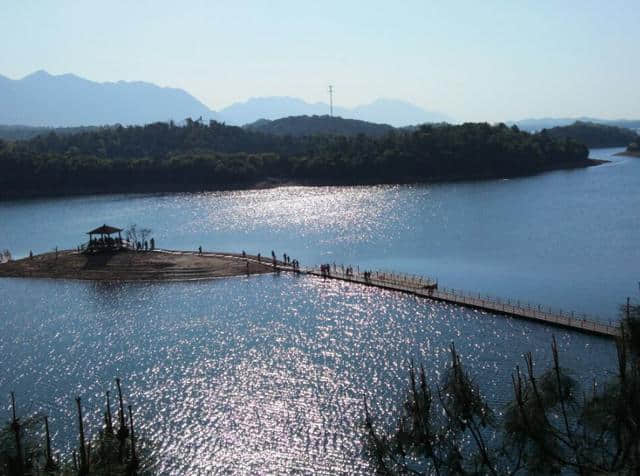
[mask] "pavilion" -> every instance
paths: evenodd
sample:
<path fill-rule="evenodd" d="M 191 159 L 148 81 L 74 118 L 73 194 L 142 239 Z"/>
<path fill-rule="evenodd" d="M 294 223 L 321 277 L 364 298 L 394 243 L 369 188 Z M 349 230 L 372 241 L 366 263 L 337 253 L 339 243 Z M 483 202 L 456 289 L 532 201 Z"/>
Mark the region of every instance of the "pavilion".
<path fill-rule="evenodd" d="M 99 249 L 120 248 L 122 245 L 122 239 L 121 235 L 122 229 L 103 224 L 102 226 L 88 232 L 89 238 L 89 242 L 88 249 Z M 111 235 L 117 233 L 118 235 L 117 239 L 111 237 Z M 101 238 L 96 238 L 98 234 Z"/>

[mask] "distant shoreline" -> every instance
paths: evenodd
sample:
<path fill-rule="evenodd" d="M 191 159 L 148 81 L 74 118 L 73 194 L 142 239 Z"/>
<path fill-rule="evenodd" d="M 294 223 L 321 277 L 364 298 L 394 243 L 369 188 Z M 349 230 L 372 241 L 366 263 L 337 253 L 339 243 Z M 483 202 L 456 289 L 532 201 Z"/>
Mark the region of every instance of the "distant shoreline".
<path fill-rule="evenodd" d="M 617 156 L 640 157 L 640 151 L 637 151 L 637 152 L 626 150 L 615 154 Z"/>
<path fill-rule="evenodd" d="M 524 173 L 517 173 L 509 174 L 488 172 L 484 174 L 460 175 L 455 175 L 444 177 L 436 177 L 426 180 L 417 180 L 411 177 L 404 180 L 353 180 L 349 179 L 341 180 L 296 180 L 274 177 L 248 182 L 233 183 L 226 186 L 214 185 L 174 183 L 140 184 L 134 187 L 111 185 L 107 188 L 85 187 L 79 187 L 71 189 L 62 189 L 55 192 L 38 190 L 4 191 L 0 190 L 0 201 L 6 200 L 40 198 L 54 198 L 91 195 L 103 195 L 129 193 L 168 193 L 229 191 L 269 189 L 286 186 L 303 186 L 310 187 L 333 186 L 364 186 L 387 185 L 409 185 L 469 182 L 510 178 L 529 177 L 552 171 L 577 169 L 595 166 L 611 162 L 607 160 L 589 158 L 579 162 L 563 163 L 548 167 L 544 167 Z"/>

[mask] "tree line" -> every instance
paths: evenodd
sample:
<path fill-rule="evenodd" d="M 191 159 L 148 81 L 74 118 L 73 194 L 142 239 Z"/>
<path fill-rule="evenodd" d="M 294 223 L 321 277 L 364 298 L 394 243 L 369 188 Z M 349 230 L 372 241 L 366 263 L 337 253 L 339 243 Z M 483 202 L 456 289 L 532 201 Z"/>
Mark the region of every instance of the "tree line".
<path fill-rule="evenodd" d="M 451 343 L 451 364 L 437 386 L 430 386 L 423 365 L 417 368 L 411 363 L 405 398 L 397 410 L 394 427 L 385 426 L 364 400 L 363 431 L 364 447 L 373 469 L 383 475 L 572 474 L 640 474 L 640 345 L 640 305 L 623 305 L 622 333 L 617 343 L 618 366 L 607 382 L 595 382 L 592 389 L 581 390 L 569 369 L 563 368 L 555 339 L 552 343 L 552 363 L 547 370 L 537 373 L 530 353 L 525 354 L 525 368 L 516 367 L 511 380 L 502 383 L 512 389 L 514 397 L 501 412 L 488 402 L 464 367 L 455 346 Z M 116 379 L 118 398 L 114 416 L 109 391 L 105 395 L 104 423 L 93 440 L 85 436 L 81 400 L 76 398 L 78 414 L 78 445 L 71 455 L 57 455 L 52 448 L 47 417 L 42 415 L 19 416 L 11 393 L 11 418 L 0 430 L 0 474 L 23 476 L 30 474 L 68 475 L 108 474 L 115 475 L 155 474 L 153 443 L 141 438 L 135 429 L 131 406 L 124 407 L 120 381 Z"/>
<path fill-rule="evenodd" d="M 271 120 L 261 119 L 250 124 L 245 125 L 244 128 L 248 130 L 269 134 L 284 136 L 288 135 L 296 137 L 327 134 L 351 136 L 362 134 L 367 136 L 380 137 L 386 135 L 395 129 L 392 126 L 353 119 L 346 119 L 341 117 L 325 115 L 321 116 L 294 116 Z"/>
<path fill-rule="evenodd" d="M 593 389 L 581 389 L 567 368 L 562 367 L 555 338 L 552 343 L 552 360 L 550 368 L 540 373 L 536 372 L 531 354 L 525 354 L 525 368 L 516 367 L 510 382 L 502 382 L 513 390 L 513 400 L 503 409 L 497 409 L 484 398 L 472 377 L 467 373 L 455 348 L 451 344 L 451 365 L 437 386 L 429 385 L 423 367 L 410 366 L 408 386 L 403 403 L 396 412 L 396 426 L 384 427 L 365 402 L 365 438 L 368 455 L 379 474 L 392 475 L 454 475 L 581 474 L 640 474 L 640 307 L 626 303 L 621 336 L 617 343 L 618 366 L 613 376 L 606 382 L 593 382 Z"/>
<path fill-rule="evenodd" d="M 56 451 L 52 443 L 48 417 L 41 414 L 29 414 L 23 417 L 18 410 L 15 394 L 11 392 L 11 418 L 4 426 L 0 427 L 0 474 L 10 476 L 27 476 L 31 475 L 56 476 L 86 476 L 91 475 L 138 476 L 155 474 L 151 443 L 138 435 L 134 425 L 132 406 L 124 404 L 120 380 L 116 379 L 117 391 L 116 412 L 114 416 L 109 391 L 105 393 L 105 406 L 103 426 L 92 439 L 89 435 L 89 429 L 85 425 L 81 397 L 76 398 L 78 432 L 78 444 L 71 454 L 61 454 Z"/>
<path fill-rule="evenodd" d="M 574 124 L 566 126 L 556 127 L 545 129 L 541 132 L 556 138 L 567 138 L 575 140 L 593 148 L 602 147 L 611 147 L 626 146 L 633 142 L 638 141 L 638 135 L 632 130 L 625 128 L 593 123 L 591 122 L 576 121 Z"/>
<path fill-rule="evenodd" d="M 530 134 L 502 124 L 493 126 L 485 123 L 469 123 L 461 125 L 425 125 L 409 131 L 392 131 L 383 137 L 328 135 L 318 135 L 298 137 L 269 135 L 211 121 L 208 125 L 189 119 L 183 127 L 170 122 L 128 127 L 117 126 L 61 135 L 52 132 L 26 141 L 0 142 L 0 193 L 5 197 L 31 195 L 130 191 L 206 190 L 224 187 L 246 187 L 262 182 L 292 182 L 314 184 L 346 184 L 397 183 L 499 177 L 525 175 L 551 169 L 589 165 L 588 148 L 574 140 L 554 138 L 547 134 Z"/>
<path fill-rule="evenodd" d="M 636 156 L 640 156 L 640 136 L 636 141 L 629 144 L 626 150 L 627 154 Z"/>
<path fill-rule="evenodd" d="M 37 136 L 45 135 L 53 132 L 54 133 L 59 135 L 72 134 L 92 130 L 96 130 L 102 127 L 106 128 L 110 126 L 90 126 L 68 127 L 56 127 L 34 126 L 10 125 L 0 125 L 0 139 L 15 141 L 20 140 L 28 140 Z"/>

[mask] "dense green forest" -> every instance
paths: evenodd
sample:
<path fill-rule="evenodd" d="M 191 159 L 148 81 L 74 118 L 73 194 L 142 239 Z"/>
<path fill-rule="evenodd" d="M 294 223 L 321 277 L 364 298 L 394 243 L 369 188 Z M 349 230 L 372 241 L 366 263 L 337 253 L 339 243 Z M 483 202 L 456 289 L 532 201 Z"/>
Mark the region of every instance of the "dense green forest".
<path fill-rule="evenodd" d="M 264 183 L 344 184 L 395 183 L 500 177 L 524 175 L 552 169 L 590 165 L 587 147 L 572 140 L 554 138 L 545 133 L 532 135 L 501 124 L 494 126 L 483 123 L 471 123 L 460 125 L 421 126 L 412 131 L 392 131 L 383 137 L 327 135 L 297 137 L 268 135 L 211 121 L 208 125 L 187 119 L 186 125 L 178 127 L 172 123 L 156 123 L 143 126 L 101 128 L 73 134 L 50 133 L 26 141 L 0 142 L 0 193 L 5 197 L 56 194 L 137 191 L 206 190 L 230 187 L 246 187 Z"/>
<path fill-rule="evenodd" d="M 274 120 L 261 119 L 251 124 L 245 125 L 244 128 L 252 131 L 282 136 L 290 135 L 296 137 L 312 135 L 337 135 L 354 136 L 360 134 L 375 137 L 380 137 L 389 133 L 395 129 L 392 126 L 384 124 L 378 124 L 360 120 L 348 119 L 326 115 L 320 116 L 304 116 L 295 116 Z"/>
<path fill-rule="evenodd" d="M 625 146 L 632 142 L 638 140 L 638 136 L 634 131 L 624 128 L 586 122 L 577 121 L 573 124 L 568 126 L 556 127 L 545 130 L 546 134 L 558 138 L 566 138 L 573 139 L 584 144 L 588 147 L 610 147 Z"/>
<path fill-rule="evenodd" d="M 45 135 L 52 132 L 59 135 L 71 134 L 100 129 L 96 126 L 64 127 L 41 127 L 33 126 L 11 125 L 0 125 L 0 139 L 13 141 L 20 140 L 28 140 L 40 135 Z M 107 128 L 112 126 L 103 126 Z"/>

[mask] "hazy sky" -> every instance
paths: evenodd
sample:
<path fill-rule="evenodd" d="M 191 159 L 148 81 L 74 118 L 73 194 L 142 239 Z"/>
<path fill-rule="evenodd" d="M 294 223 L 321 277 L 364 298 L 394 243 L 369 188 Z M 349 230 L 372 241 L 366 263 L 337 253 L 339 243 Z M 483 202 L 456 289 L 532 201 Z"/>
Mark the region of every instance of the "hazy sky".
<path fill-rule="evenodd" d="M 456 119 L 498 121 L 528 117 L 589 115 L 607 118 L 640 117 L 640 0 L 430 1 L 239 1 L 56 1 L 0 0 L 0 74 L 16 79 L 42 68 L 53 74 L 71 72 L 95 81 L 138 80 L 185 89 L 214 110 L 253 96 L 294 96 L 310 101 L 327 101 L 327 84 L 335 84 L 335 104 L 349 107 L 383 97 L 403 99 L 425 108 L 443 112 Z"/>

